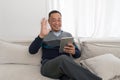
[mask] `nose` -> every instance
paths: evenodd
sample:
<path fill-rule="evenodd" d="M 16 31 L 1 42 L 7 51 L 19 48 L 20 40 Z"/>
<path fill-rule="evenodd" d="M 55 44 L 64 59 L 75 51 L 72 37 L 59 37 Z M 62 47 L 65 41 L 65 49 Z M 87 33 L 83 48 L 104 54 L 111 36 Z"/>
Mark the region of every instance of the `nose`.
<path fill-rule="evenodd" d="M 59 23 L 59 21 L 56 21 L 57 26 Z"/>

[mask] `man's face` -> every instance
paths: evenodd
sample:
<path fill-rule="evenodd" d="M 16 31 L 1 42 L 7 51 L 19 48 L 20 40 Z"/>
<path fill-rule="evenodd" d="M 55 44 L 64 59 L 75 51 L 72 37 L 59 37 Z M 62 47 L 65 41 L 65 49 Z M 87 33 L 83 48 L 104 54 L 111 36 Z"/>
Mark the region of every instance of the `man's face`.
<path fill-rule="evenodd" d="M 58 13 L 52 13 L 54 14 L 50 14 L 52 15 L 50 16 L 48 21 L 50 25 L 52 30 L 56 32 L 60 30 L 61 30 L 61 24 L 62 26 L 61 19 L 61 15 Z"/>

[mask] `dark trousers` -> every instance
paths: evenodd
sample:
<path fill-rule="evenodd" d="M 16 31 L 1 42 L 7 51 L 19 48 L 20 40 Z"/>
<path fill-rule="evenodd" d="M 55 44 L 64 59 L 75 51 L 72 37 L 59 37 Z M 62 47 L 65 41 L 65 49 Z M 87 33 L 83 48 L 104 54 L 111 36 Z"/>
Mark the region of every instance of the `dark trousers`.
<path fill-rule="evenodd" d="M 70 80 L 102 80 L 102 79 L 98 77 L 89 71 L 90 70 L 85 69 L 76 63 L 74 62 L 73 58 L 70 57 L 65 55 L 62 55 L 60 56 L 48 61 L 43 65 L 42 64 L 41 70 L 41 74 L 48 77 L 56 79 L 58 79 L 62 80 L 63 79 L 59 79 L 63 76 L 67 76 L 65 77 L 70 78 Z"/>

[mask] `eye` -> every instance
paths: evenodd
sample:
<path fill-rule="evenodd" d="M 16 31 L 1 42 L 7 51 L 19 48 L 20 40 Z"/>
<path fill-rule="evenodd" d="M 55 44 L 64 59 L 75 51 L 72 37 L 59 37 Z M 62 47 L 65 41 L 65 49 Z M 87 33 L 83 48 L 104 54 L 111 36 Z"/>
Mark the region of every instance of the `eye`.
<path fill-rule="evenodd" d="M 53 19 L 50 21 L 55 22 L 61 22 L 61 19 Z"/>
<path fill-rule="evenodd" d="M 52 22 L 56 22 L 57 20 L 56 19 L 52 19 Z"/>
<path fill-rule="evenodd" d="M 61 22 L 61 19 L 59 19 L 58 22 Z"/>

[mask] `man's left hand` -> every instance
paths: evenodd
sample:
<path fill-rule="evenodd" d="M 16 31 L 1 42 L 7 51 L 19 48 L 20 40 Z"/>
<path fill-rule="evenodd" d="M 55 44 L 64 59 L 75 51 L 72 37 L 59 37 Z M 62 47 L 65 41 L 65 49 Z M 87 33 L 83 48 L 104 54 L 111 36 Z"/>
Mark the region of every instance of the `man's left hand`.
<path fill-rule="evenodd" d="M 64 48 L 64 52 L 67 53 L 74 55 L 75 53 L 75 47 L 72 43 L 68 43 Z"/>

